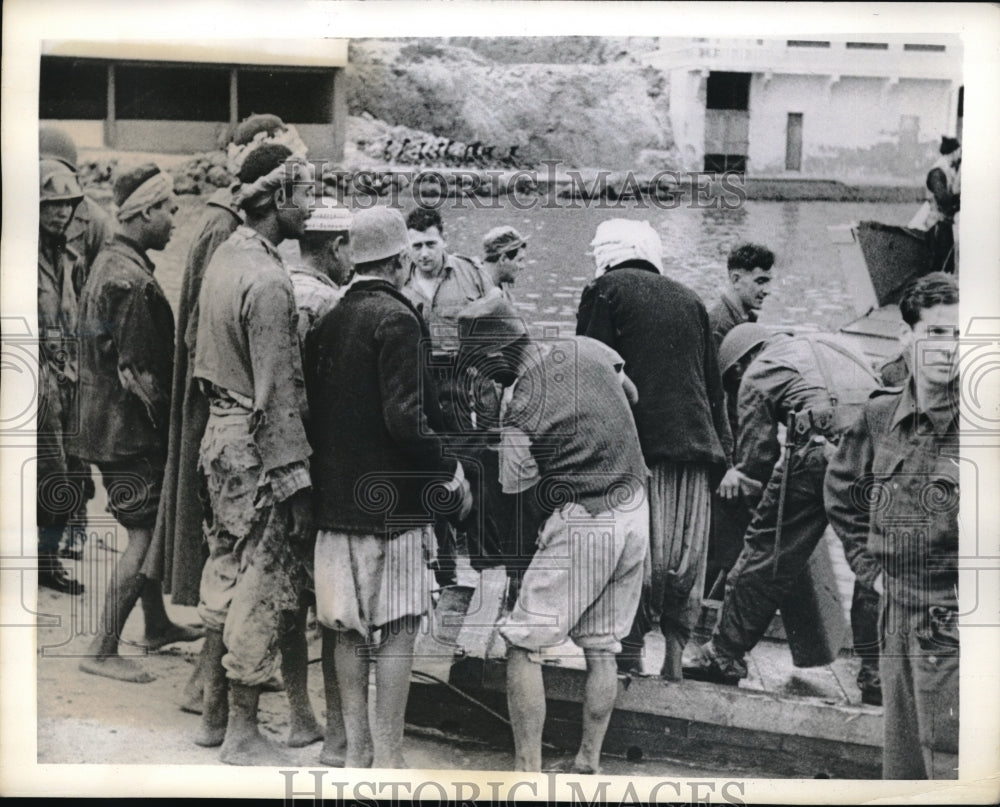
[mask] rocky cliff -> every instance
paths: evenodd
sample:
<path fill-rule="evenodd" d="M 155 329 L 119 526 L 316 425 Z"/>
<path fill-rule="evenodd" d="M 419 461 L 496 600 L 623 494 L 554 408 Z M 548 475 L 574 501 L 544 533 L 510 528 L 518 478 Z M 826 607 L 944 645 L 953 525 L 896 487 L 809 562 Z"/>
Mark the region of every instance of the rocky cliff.
<path fill-rule="evenodd" d="M 353 120 L 348 133 L 350 140 L 370 140 L 376 130 L 360 121 L 361 116 L 467 144 L 494 145 L 498 157 L 517 145 L 520 160 L 528 164 L 551 158 L 571 167 L 633 168 L 639 161 L 654 159 L 669 168 L 674 146 L 667 113 L 667 76 L 638 62 L 634 55 L 655 46 L 652 40 L 582 37 L 482 39 L 356 40 L 351 42 L 347 78 L 348 108 Z"/>

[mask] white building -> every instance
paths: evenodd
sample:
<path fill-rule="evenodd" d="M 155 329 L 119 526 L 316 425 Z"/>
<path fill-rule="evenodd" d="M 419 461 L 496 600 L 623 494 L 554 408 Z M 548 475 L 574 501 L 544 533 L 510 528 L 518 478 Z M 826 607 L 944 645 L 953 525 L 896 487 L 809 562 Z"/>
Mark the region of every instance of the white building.
<path fill-rule="evenodd" d="M 674 138 L 686 170 L 740 170 L 752 177 L 808 177 L 853 180 L 922 181 L 943 135 L 960 136 L 963 98 L 961 42 L 956 36 L 911 35 L 907 36 L 866 35 L 775 40 L 757 39 L 666 39 L 645 61 L 670 75 L 669 103 Z"/>

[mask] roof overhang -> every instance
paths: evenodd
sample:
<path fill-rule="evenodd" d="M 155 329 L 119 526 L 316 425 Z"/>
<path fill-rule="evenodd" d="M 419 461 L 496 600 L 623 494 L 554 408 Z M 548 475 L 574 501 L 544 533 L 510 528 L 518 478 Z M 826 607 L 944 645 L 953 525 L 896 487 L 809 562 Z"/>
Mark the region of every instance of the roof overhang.
<path fill-rule="evenodd" d="M 303 67 L 342 67 L 348 63 L 348 39 L 316 38 L 310 39 L 140 40 L 113 40 L 99 41 L 49 40 L 42 43 L 42 55 L 113 60 L 155 62 L 272 65 Z"/>

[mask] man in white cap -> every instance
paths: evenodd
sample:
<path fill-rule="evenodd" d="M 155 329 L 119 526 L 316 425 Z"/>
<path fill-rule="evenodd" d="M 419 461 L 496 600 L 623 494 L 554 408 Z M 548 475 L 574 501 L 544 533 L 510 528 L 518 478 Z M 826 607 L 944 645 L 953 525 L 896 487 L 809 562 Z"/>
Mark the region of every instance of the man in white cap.
<path fill-rule="evenodd" d="M 514 304 L 511 288 L 524 268 L 527 240 L 512 226 L 499 226 L 490 230 L 484 238 L 484 267 L 490 274 L 494 283 L 509 303 Z"/>
<path fill-rule="evenodd" d="M 221 745 L 220 758 L 224 763 L 250 765 L 284 761 L 283 754 L 258 732 L 257 713 L 260 690 L 277 670 L 279 645 L 295 632 L 295 619 L 307 573 L 312 540 L 310 452 L 303 421 L 305 410 L 293 291 L 288 273 L 276 247 L 283 239 L 301 237 L 313 203 L 314 185 L 310 166 L 280 144 L 259 145 L 245 158 L 238 176 L 241 183 L 235 197 L 247 219 L 213 255 L 201 286 L 194 377 L 200 379 L 209 400 L 209 416 L 201 444 L 200 463 L 207 489 L 206 535 L 210 553 L 202 575 L 199 612 L 208 629 L 202 723 L 195 742 L 207 746 Z M 301 735 L 319 739 L 308 697 L 295 697 L 289 681 L 290 744 L 300 744 Z"/>
<path fill-rule="evenodd" d="M 306 336 L 317 320 L 334 307 L 342 296 L 353 272 L 350 239 L 351 212 L 346 208 L 330 199 L 320 199 L 306 223 L 305 232 L 298 240 L 300 260 L 291 264 L 290 273 L 298 314 L 298 330 L 300 342 L 304 346 Z"/>
<path fill-rule="evenodd" d="M 725 401 L 709 319 L 704 305 L 693 291 L 662 275 L 662 246 L 658 233 L 645 221 L 614 219 L 599 224 L 593 243 L 597 277 L 583 291 L 578 312 L 577 333 L 597 338 L 618 352 L 639 394 L 634 414 L 643 456 L 652 473 L 649 486 L 651 586 L 639 608 L 631 634 L 624 641 L 618 665 L 624 670 L 641 670 L 644 635 L 658 623 L 664 635 L 666 648 L 661 676 L 680 681 L 682 652 L 698 614 L 703 587 L 709 529 L 712 481 L 726 469 L 732 441 L 726 416 Z"/>
<path fill-rule="evenodd" d="M 440 433 L 444 425 L 426 355 L 429 336 L 426 324 L 400 290 L 406 276 L 405 255 L 409 245 L 405 223 L 399 211 L 378 207 L 356 212 L 350 233 L 356 274 L 339 304 L 318 322 L 306 341 L 305 361 L 317 533 L 315 559 L 317 617 L 323 628 L 323 666 L 327 689 L 327 712 L 341 708 L 347 739 L 345 756 L 327 740 L 321 762 L 355 767 L 405 768 L 402 746 L 413 646 L 421 616 L 427 611 L 432 581 L 427 563 L 434 549 L 432 522 L 442 512 L 459 521 L 467 515 L 472 499 L 461 464 L 447 457 Z M 369 657 L 377 657 L 374 728 L 368 722 Z"/>

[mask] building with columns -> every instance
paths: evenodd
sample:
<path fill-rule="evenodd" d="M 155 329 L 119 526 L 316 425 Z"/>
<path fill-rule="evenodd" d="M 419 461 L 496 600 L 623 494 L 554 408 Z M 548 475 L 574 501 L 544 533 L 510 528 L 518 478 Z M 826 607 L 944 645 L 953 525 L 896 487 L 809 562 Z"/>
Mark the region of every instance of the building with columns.
<path fill-rule="evenodd" d="M 337 161 L 343 157 L 347 113 L 343 69 L 347 63 L 347 40 L 337 39 L 271 40 L 232 40 L 171 42 L 83 41 L 48 41 L 43 43 L 39 79 L 39 117 L 42 122 L 57 124 L 72 134 L 80 148 L 109 148 L 126 151 L 185 153 L 213 150 L 225 144 L 232 127 L 250 114 L 269 112 L 294 125 L 314 157 Z"/>
<path fill-rule="evenodd" d="M 963 109 L 962 54 L 960 39 L 954 36 L 917 34 L 894 36 L 865 35 L 811 36 L 794 39 L 662 39 L 660 49 L 645 56 L 645 61 L 670 75 L 669 103 L 673 134 L 685 170 L 738 170 L 751 177 L 808 177 L 852 180 L 921 181 L 936 156 L 941 135 L 961 136 Z"/>

